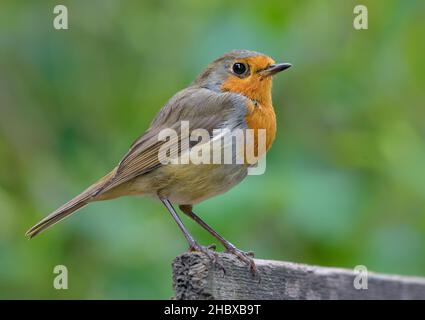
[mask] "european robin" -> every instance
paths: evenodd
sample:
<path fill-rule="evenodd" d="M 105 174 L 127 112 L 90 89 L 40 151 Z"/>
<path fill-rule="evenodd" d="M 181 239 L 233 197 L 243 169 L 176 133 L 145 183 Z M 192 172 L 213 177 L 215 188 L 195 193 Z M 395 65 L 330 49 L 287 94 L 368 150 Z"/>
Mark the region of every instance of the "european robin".
<path fill-rule="evenodd" d="M 120 162 L 112 171 L 71 200 L 53 212 L 27 231 L 26 235 L 31 238 L 90 203 L 97 201 L 111 199 L 127 195 L 150 195 L 161 201 L 169 211 L 183 233 L 189 244 L 189 250 L 202 252 L 210 256 L 214 255 L 210 247 L 200 246 L 189 233 L 173 206 L 176 203 L 182 211 L 215 237 L 224 247 L 226 251 L 235 255 L 255 270 L 252 254 L 241 251 L 215 231 L 197 215 L 192 210 L 194 204 L 227 191 L 247 177 L 248 163 L 216 164 L 164 164 L 157 155 L 166 142 L 157 137 L 164 128 L 177 128 L 184 121 L 188 121 L 192 129 L 203 128 L 211 134 L 214 129 L 225 128 L 230 130 L 241 129 L 265 130 L 266 136 L 265 142 L 266 152 L 272 145 L 276 132 L 276 119 L 272 101 L 272 76 L 290 67 L 289 63 L 276 63 L 272 58 L 260 53 L 244 50 L 235 50 L 220 57 L 208 65 L 204 71 L 188 87 L 177 93 L 164 105 L 143 135 L 135 141 Z M 167 141 L 177 145 L 182 138 L 181 132 L 177 139 Z M 178 151 L 182 153 L 182 146 L 178 145 Z"/>

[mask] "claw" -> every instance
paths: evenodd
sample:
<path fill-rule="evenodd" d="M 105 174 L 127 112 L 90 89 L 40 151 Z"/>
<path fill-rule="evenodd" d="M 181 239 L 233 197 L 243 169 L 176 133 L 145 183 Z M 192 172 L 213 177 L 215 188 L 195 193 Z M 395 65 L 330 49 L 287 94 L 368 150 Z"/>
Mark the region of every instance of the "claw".
<path fill-rule="evenodd" d="M 195 252 L 200 252 L 206 255 L 210 260 L 213 264 L 213 265 L 217 267 L 225 274 L 225 269 L 223 265 L 218 261 L 218 255 L 214 250 L 216 249 L 216 245 L 214 244 L 207 246 L 203 246 L 196 243 L 189 247 L 189 251 L 192 252 L 197 251 Z"/>
<path fill-rule="evenodd" d="M 246 254 L 247 255 L 252 258 L 254 258 L 255 255 L 253 251 L 250 251 L 246 252 Z"/>
<path fill-rule="evenodd" d="M 216 250 L 216 245 L 214 244 L 210 244 L 212 245 L 208 245 L 207 248 L 207 249 L 212 250 L 216 251 L 214 250 Z"/>
<path fill-rule="evenodd" d="M 254 253 L 250 251 L 251 252 L 245 252 L 232 246 L 233 247 L 230 247 L 226 248 L 226 252 L 235 255 L 239 260 L 248 265 L 252 276 L 260 278 L 258 271 L 253 258 L 254 257 Z"/>

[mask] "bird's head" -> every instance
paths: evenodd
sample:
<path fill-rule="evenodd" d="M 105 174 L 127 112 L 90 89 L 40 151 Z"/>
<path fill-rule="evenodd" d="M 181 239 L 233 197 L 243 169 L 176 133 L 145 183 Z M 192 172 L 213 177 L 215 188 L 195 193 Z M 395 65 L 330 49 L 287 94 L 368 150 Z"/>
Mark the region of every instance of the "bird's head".
<path fill-rule="evenodd" d="M 246 50 L 235 50 L 220 57 L 208 65 L 206 68 L 198 77 L 193 84 L 216 91 L 225 92 L 234 92 L 245 96 L 260 103 L 271 103 L 271 98 L 272 76 L 292 66 L 288 63 L 277 63 L 270 57 L 260 53 Z"/>

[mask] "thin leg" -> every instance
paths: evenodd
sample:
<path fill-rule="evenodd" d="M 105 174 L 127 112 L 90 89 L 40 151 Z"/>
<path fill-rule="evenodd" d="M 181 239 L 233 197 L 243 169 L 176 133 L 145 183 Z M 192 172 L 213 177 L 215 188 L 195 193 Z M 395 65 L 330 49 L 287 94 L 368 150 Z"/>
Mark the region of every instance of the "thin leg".
<path fill-rule="evenodd" d="M 161 199 L 162 203 L 164 204 L 183 233 L 185 237 L 188 242 L 190 248 L 194 247 L 197 243 L 196 242 L 185 226 L 175 210 L 170 201 L 166 199 L 164 200 Z"/>
<path fill-rule="evenodd" d="M 242 261 L 246 263 L 250 266 L 251 271 L 255 274 L 257 274 L 257 269 L 255 263 L 253 259 L 254 254 L 251 252 L 247 253 L 235 247 L 235 246 L 220 235 L 198 216 L 193 212 L 191 205 L 180 205 L 179 207 L 182 211 L 196 222 L 213 236 L 222 243 L 228 253 L 234 254 L 236 256 Z"/>
<path fill-rule="evenodd" d="M 165 199 L 161 199 L 162 202 L 168 210 L 184 235 L 189 245 L 189 251 L 196 251 L 201 252 L 207 255 L 213 262 L 217 264 L 217 257 L 215 252 L 210 250 L 215 249 L 214 245 L 206 247 L 198 244 L 189 232 L 185 226 L 177 213 L 169 200 Z M 222 268 L 221 264 L 218 266 Z"/>

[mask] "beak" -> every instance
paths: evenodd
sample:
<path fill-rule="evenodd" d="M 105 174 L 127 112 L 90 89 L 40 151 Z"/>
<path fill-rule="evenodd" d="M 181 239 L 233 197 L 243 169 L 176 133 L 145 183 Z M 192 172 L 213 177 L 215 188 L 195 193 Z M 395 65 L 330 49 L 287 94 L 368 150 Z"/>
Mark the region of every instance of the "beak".
<path fill-rule="evenodd" d="M 266 77 L 268 76 L 272 76 L 278 73 L 291 67 L 292 65 L 289 63 L 280 63 L 276 64 L 273 64 L 268 67 L 268 68 L 261 71 L 260 72 L 261 75 Z"/>

